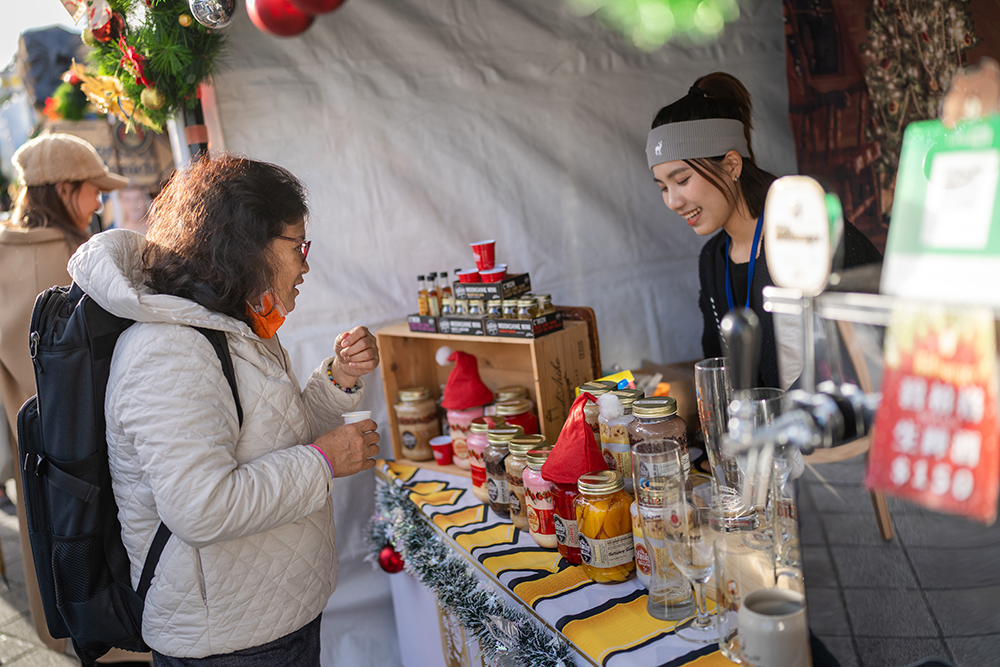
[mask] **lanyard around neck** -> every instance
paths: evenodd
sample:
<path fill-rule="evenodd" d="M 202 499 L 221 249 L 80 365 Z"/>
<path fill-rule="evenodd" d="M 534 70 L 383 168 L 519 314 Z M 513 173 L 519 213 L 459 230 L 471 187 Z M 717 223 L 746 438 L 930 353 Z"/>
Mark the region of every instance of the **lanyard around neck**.
<path fill-rule="evenodd" d="M 757 221 L 749 265 L 747 295 L 745 305 L 746 310 L 750 308 L 750 299 L 757 255 L 757 249 L 763 226 L 763 211 Z M 729 251 L 731 239 L 727 233 L 725 252 L 726 256 L 726 294 L 728 305 L 730 311 L 735 309 L 734 298 L 732 290 L 730 272 L 730 255 Z"/>

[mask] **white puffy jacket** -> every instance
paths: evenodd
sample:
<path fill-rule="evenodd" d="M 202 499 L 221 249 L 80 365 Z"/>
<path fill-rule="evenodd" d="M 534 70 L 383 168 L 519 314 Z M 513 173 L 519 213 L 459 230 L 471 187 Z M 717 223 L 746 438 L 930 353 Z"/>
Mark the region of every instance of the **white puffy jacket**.
<path fill-rule="evenodd" d="M 138 321 L 120 337 L 114 352 L 106 400 L 107 429 L 111 474 L 126 547 L 130 555 L 132 583 L 137 585 L 148 548 L 161 519 L 173 532 L 162 554 L 144 608 L 142 634 L 148 645 L 162 654 L 179 657 L 202 657 L 261 645 L 298 630 L 321 613 L 336 585 L 337 572 L 330 471 L 321 453 L 305 444 L 342 423 L 341 413 L 353 410 L 363 393 L 344 394 L 327 379 L 324 361 L 300 391 L 285 351 L 280 361 L 244 323 L 177 296 L 151 294 L 143 284 L 141 266 L 142 236 L 119 229 L 97 235 L 77 251 L 69 265 L 71 277 L 106 311 Z M 239 428 L 232 393 L 212 346 L 192 325 L 225 331 L 232 357 L 245 421 Z"/>

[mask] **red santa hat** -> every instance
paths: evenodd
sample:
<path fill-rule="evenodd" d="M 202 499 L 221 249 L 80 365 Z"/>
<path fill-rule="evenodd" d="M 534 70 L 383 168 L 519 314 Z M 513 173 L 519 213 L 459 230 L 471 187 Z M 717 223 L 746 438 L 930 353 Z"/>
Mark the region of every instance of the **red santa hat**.
<path fill-rule="evenodd" d="M 590 393 L 582 392 L 571 406 L 569 414 L 552 451 L 541 469 L 542 478 L 550 482 L 564 484 L 576 484 L 581 475 L 608 469 L 592 429 L 585 419 L 584 407 L 587 402 L 595 403 L 596 399 Z"/>
<path fill-rule="evenodd" d="M 447 409 L 462 410 L 492 403 L 494 399 L 493 393 L 480 379 L 476 356 L 460 351 L 454 351 L 447 357 L 448 361 L 456 362 L 455 366 L 449 374 L 441 405 Z"/>

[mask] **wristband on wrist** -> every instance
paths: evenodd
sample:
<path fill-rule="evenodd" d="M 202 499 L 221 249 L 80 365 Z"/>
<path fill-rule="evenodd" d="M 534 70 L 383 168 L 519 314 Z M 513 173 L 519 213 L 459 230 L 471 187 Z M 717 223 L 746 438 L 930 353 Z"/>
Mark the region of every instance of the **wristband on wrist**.
<path fill-rule="evenodd" d="M 335 477 L 334 467 L 333 467 L 332 463 L 323 449 L 314 444 L 310 443 L 307 446 L 313 447 L 322 455 L 328 466 L 330 471 L 331 477 Z"/>
<path fill-rule="evenodd" d="M 335 387 L 347 394 L 352 394 L 360 390 L 360 378 L 358 379 L 353 387 L 347 388 L 342 386 L 334 379 L 332 369 L 333 360 L 328 363 L 327 372 L 328 377 Z"/>

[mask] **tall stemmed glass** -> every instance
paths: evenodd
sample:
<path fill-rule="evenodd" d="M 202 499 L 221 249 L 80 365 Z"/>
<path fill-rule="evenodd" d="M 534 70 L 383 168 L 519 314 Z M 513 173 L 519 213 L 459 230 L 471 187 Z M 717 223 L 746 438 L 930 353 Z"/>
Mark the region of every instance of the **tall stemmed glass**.
<path fill-rule="evenodd" d="M 696 475 L 684 475 L 683 468 L 678 467 L 680 474 L 671 477 L 667 484 L 664 502 L 664 529 L 668 553 L 679 571 L 693 583 L 698 615 L 678 624 L 675 629 L 675 634 L 684 640 L 700 644 L 712 644 L 718 642 L 718 632 L 715 620 L 707 611 L 705 588 L 712 576 L 715 566 L 713 546 L 715 536 L 713 527 L 712 486 L 709 479 Z"/>

